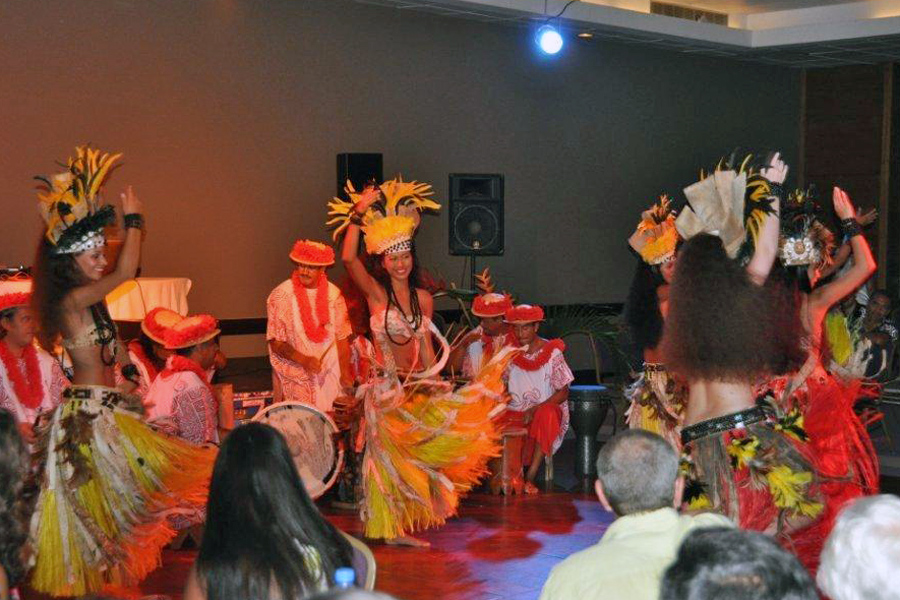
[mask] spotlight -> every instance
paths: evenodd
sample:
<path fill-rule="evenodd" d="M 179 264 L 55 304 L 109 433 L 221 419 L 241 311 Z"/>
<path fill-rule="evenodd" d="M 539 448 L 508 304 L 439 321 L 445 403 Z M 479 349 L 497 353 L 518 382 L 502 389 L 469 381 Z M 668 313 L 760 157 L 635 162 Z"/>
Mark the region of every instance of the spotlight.
<path fill-rule="evenodd" d="M 546 24 L 538 28 L 536 35 L 536 41 L 541 50 L 546 54 L 551 55 L 557 54 L 561 49 L 563 45 L 563 38 L 554 26 Z"/>

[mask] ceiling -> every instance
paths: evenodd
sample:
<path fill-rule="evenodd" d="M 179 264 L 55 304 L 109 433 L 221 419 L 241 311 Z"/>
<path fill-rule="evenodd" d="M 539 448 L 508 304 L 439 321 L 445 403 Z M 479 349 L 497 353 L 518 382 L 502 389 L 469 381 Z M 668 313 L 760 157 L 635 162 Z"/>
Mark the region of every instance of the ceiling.
<path fill-rule="evenodd" d="M 582 0 L 568 6 L 558 24 L 569 36 L 588 31 L 593 39 L 664 48 L 672 51 L 715 56 L 794 67 L 818 67 L 881 63 L 900 60 L 900 0 L 700 0 L 676 0 L 672 3 L 692 8 L 728 12 L 728 26 L 698 22 L 650 13 L 650 0 Z M 403 11 L 416 11 L 506 25 L 531 27 L 546 20 L 543 0 L 353 0 L 360 3 L 379 5 Z M 548 0 L 547 14 L 556 15 L 566 4 L 564 0 Z"/>

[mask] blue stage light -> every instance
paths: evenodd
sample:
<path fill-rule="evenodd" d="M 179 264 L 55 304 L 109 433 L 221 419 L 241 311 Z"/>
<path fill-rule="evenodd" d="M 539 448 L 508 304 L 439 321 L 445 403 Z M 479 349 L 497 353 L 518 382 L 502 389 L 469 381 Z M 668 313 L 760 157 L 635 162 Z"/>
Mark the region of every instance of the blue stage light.
<path fill-rule="evenodd" d="M 536 35 L 536 41 L 542 52 L 549 55 L 553 55 L 559 52 L 563 45 L 563 38 L 555 27 L 546 23 L 538 29 Z"/>

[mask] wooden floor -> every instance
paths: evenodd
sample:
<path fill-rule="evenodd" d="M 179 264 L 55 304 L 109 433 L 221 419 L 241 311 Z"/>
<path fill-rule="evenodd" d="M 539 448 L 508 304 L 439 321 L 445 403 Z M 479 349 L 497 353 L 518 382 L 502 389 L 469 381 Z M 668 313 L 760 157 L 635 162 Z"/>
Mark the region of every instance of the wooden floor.
<path fill-rule="evenodd" d="M 539 495 L 505 498 L 474 493 L 464 500 L 459 515 L 440 528 L 428 531 L 419 536 L 433 544 L 429 549 L 405 548 L 371 544 L 378 564 L 376 589 L 406 600 L 494 600 L 501 599 L 536 600 L 551 568 L 568 555 L 595 543 L 612 520 L 612 515 L 603 510 L 594 496 L 567 493 L 547 493 Z M 180 600 L 184 583 L 197 552 L 190 550 L 172 551 L 166 550 L 162 567 L 147 578 L 132 597 L 159 594 Z M 326 510 L 327 517 L 341 529 L 361 538 L 361 523 L 355 514 Z M 37 595 L 24 593 L 25 600 L 37 599 Z"/>

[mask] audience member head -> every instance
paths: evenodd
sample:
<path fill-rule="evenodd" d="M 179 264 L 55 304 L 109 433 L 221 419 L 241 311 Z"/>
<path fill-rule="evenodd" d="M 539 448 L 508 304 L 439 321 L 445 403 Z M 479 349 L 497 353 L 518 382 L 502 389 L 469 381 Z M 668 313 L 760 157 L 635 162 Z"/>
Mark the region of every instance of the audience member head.
<path fill-rule="evenodd" d="M 858 499 L 840 513 L 823 549 L 817 580 L 822 591 L 834 600 L 900 600 L 900 498 L 892 495 L 878 495 Z"/>
<path fill-rule="evenodd" d="M 776 282 L 768 282 L 764 287 L 753 283 L 744 267 L 729 258 L 719 238 L 706 234 L 699 234 L 682 244 L 676 264 L 676 273 L 670 289 L 667 319 L 661 348 L 667 368 L 689 380 L 723 381 L 731 383 L 750 383 L 765 375 L 780 374 L 797 370 L 805 358 L 800 342 L 804 336 L 796 305 L 790 292 Z"/>
<path fill-rule="evenodd" d="M 664 573 L 661 586 L 660 600 L 704 600 L 718 598 L 733 600 L 817 600 L 818 596 L 812 579 L 795 556 L 785 551 L 770 537 L 760 533 L 727 528 L 705 528 L 692 531 L 684 540 L 673 563 Z"/>
<path fill-rule="evenodd" d="M 879 289 L 872 293 L 869 299 L 866 310 L 866 316 L 874 323 L 880 323 L 887 319 L 892 309 L 892 303 L 891 298 L 887 291 L 883 289 Z"/>
<path fill-rule="evenodd" d="M 601 448 L 596 463 L 598 476 L 596 491 L 602 505 L 619 516 L 673 507 L 680 504 L 683 483 L 678 477 L 678 458 L 671 445 L 658 435 L 639 429 L 630 429 L 616 435 Z"/>
<path fill-rule="evenodd" d="M 26 569 L 22 557 L 22 550 L 27 539 L 25 527 L 24 502 L 22 497 L 23 479 L 28 469 L 28 455 L 16 422 L 12 414 L 0 408 L 0 563 L 12 588 L 24 577 Z"/>
<path fill-rule="evenodd" d="M 231 600 L 235 598 L 269 598 L 270 586 L 276 586 L 282 598 L 296 598 L 315 591 L 322 581 L 332 582 L 337 567 L 351 566 L 352 550 L 348 542 L 319 512 L 306 492 L 286 443 L 281 434 L 271 427 L 260 423 L 249 423 L 233 430 L 221 446 L 215 465 L 210 486 L 206 526 L 197 563 L 198 576 L 206 587 L 208 600 Z M 311 549 L 318 558 L 311 557 Z"/>

